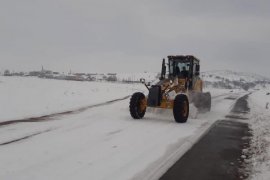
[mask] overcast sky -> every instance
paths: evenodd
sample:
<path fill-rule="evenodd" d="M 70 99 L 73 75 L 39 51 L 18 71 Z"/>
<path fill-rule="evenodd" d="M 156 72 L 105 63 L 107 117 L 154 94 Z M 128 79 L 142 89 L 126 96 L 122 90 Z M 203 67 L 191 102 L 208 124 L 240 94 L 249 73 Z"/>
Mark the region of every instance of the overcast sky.
<path fill-rule="evenodd" d="M 201 67 L 202 71 L 226 69 L 240 71 L 254 72 L 270 77 L 270 0 L 199 0 L 195 1 L 189 0 L 103 0 L 0 0 L 0 70 L 8 69 L 16 71 L 20 70 L 24 71 L 40 69 L 42 64 L 46 69 L 64 72 L 71 70 L 75 72 L 125 72 L 160 71 L 161 59 L 167 55 L 192 54 L 201 59 Z"/>

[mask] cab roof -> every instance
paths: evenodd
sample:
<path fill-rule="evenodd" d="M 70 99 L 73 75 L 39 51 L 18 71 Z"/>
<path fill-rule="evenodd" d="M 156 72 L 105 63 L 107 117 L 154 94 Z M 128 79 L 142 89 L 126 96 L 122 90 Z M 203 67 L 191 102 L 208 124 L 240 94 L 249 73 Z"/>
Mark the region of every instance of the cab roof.
<path fill-rule="evenodd" d="M 194 60 L 198 62 L 200 62 L 200 60 L 194 56 L 192 55 L 169 55 L 168 58 L 170 60 Z"/>

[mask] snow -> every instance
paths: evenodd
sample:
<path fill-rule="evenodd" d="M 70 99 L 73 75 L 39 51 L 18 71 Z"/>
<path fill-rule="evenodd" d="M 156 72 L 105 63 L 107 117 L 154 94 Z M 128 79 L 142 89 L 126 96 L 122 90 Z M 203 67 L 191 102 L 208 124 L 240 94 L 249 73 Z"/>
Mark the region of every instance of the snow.
<path fill-rule="evenodd" d="M 0 121 L 14 120 L 27 118 L 31 117 L 35 117 L 77 109 L 101 103 L 130 95 L 136 91 L 146 91 L 146 88 L 141 84 L 127 84 L 103 82 L 93 82 L 71 81 L 56 80 L 27 77 L 6 77 L 0 76 L 0 81 L 2 82 L 0 85 L 0 115 L 1 113 Z M 213 96 L 230 92 L 230 90 L 209 88 L 204 91 L 211 91 Z M 123 77 L 129 77 L 130 74 L 123 74 Z M 152 76 L 151 74 L 144 77 Z"/>
<path fill-rule="evenodd" d="M 147 81 L 145 82 L 152 82 L 157 79 L 157 77 L 158 73 L 145 72 L 143 73 L 117 73 L 117 80 L 120 81 L 126 80 L 127 81 L 140 81 L 141 78 L 143 78 Z"/>
<path fill-rule="evenodd" d="M 146 89 L 140 84 L 134 84 L 130 85 L 117 83 L 99 82 L 85 82 L 75 81 L 53 80 L 28 77 L 8 77 L 0 76 L 0 115 L 1 113 L 0 121 L 12 120 L 33 117 L 72 110 L 91 105 L 96 104 L 123 97 L 129 95 L 133 92 L 138 90 L 140 91 Z"/>
<path fill-rule="evenodd" d="M 251 113 L 250 120 L 251 118 L 250 126 L 252 130 L 252 134 L 251 145 L 246 153 L 251 156 L 249 160 L 251 164 L 251 179 L 258 180 L 256 179 L 265 180 L 270 180 L 270 111 L 269 106 L 267 109 L 267 105 L 270 101 L 270 94 L 267 95 L 270 91 L 269 85 L 267 88 L 254 92 L 250 97 L 249 103 L 251 107 Z"/>
<path fill-rule="evenodd" d="M 129 98 L 101 106 L 86 109 L 78 113 L 55 116 L 46 121 L 27 123 L 19 123 L 0 127 L 0 179 L 24 180 L 33 179 L 68 179 L 108 179 L 112 180 L 141 179 L 157 179 L 164 172 L 210 129 L 216 120 L 223 118 L 229 111 L 235 101 L 225 97 L 240 97 L 247 92 L 218 89 L 205 89 L 210 91 L 212 95 L 212 109 L 210 113 L 192 115 L 186 123 L 180 124 L 174 122 L 171 110 L 148 109 L 145 118 L 141 120 L 134 120 L 130 117 L 128 108 L 129 104 Z M 51 80 L 32 78 L 0 77 L 1 111 L 1 120 L 18 119 L 44 114 L 48 114 L 104 102 L 129 95 L 136 91 L 144 91 L 145 87 L 139 84 L 122 84 L 99 82 L 79 82 Z"/>
<path fill-rule="evenodd" d="M 57 121 L 41 123 L 35 123 L 29 127 L 28 124 L 9 127 L 5 127 L 5 134 L 9 131 L 17 132 L 24 131 L 26 127 L 32 132 L 27 134 L 35 134 L 37 130 L 33 130 L 35 126 L 44 127 L 37 132 L 49 131 L 19 143 L 2 146 L 0 150 L 1 168 L 0 178 L 3 179 L 128 179 L 138 176 L 140 172 L 146 175 L 144 170 L 150 167 L 152 168 L 157 166 L 156 161 L 164 161 L 177 147 L 182 145 L 189 138 L 197 133 L 198 129 L 208 126 L 214 121 L 209 121 L 208 116 L 199 120 L 191 119 L 185 124 L 177 124 L 172 121 L 172 117 L 150 114 L 143 120 L 139 121 L 130 119 L 127 108 L 128 100 L 105 107 L 101 107 L 87 111 L 79 115 L 74 115 L 62 118 Z M 215 107 L 224 107 L 224 100 Z M 229 108 L 230 103 L 225 103 Z M 213 111 L 219 114 L 215 108 Z"/>

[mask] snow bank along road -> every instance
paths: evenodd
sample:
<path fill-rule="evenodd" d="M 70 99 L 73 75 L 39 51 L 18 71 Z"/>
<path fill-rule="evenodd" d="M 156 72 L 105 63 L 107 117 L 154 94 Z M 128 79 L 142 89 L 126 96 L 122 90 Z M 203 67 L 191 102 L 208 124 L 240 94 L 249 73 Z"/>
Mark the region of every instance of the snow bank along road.
<path fill-rule="evenodd" d="M 187 151 L 213 124 L 217 119 L 224 118 L 228 113 L 237 98 L 243 96 L 243 93 L 230 93 L 213 98 L 213 107 L 211 113 L 201 114 L 192 114 L 193 118 L 191 117 L 186 124 L 178 124 L 173 121 L 173 117 L 171 111 L 167 110 L 162 111 L 148 110 L 146 117 L 142 120 L 135 120 L 131 119 L 128 110 L 129 99 L 125 99 L 103 106 L 99 106 L 81 111 L 75 114 L 66 114 L 59 116 L 52 116 L 44 121 L 17 123 L 0 126 L 0 179 L 24 180 L 33 179 L 102 179 L 113 179 L 117 180 L 136 179 L 157 179 Z"/>

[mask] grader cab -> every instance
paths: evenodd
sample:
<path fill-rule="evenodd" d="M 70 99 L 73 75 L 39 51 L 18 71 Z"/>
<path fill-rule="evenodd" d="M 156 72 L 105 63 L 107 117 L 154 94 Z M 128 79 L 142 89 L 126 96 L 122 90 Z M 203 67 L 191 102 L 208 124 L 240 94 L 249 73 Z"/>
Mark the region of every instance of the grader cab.
<path fill-rule="evenodd" d="M 137 92 L 133 94 L 130 100 L 130 112 L 131 116 L 135 119 L 140 119 L 144 117 L 147 107 L 155 108 L 172 109 L 175 121 L 179 123 L 183 123 L 187 121 L 189 114 L 189 104 L 192 103 L 197 107 L 200 112 L 210 111 L 211 107 L 211 96 L 209 92 L 203 94 L 203 81 L 199 78 L 200 72 L 200 61 L 195 57 L 190 55 L 186 56 L 181 55 L 179 56 L 168 56 L 168 62 L 166 63 L 164 58 L 162 62 L 161 75 L 159 79 L 159 82 L 152 86 L 147 85 L 144 79 L 141 79 L 141 81 L 146 87 L 150 91 L 146 97 L 142 92 Z"/>

